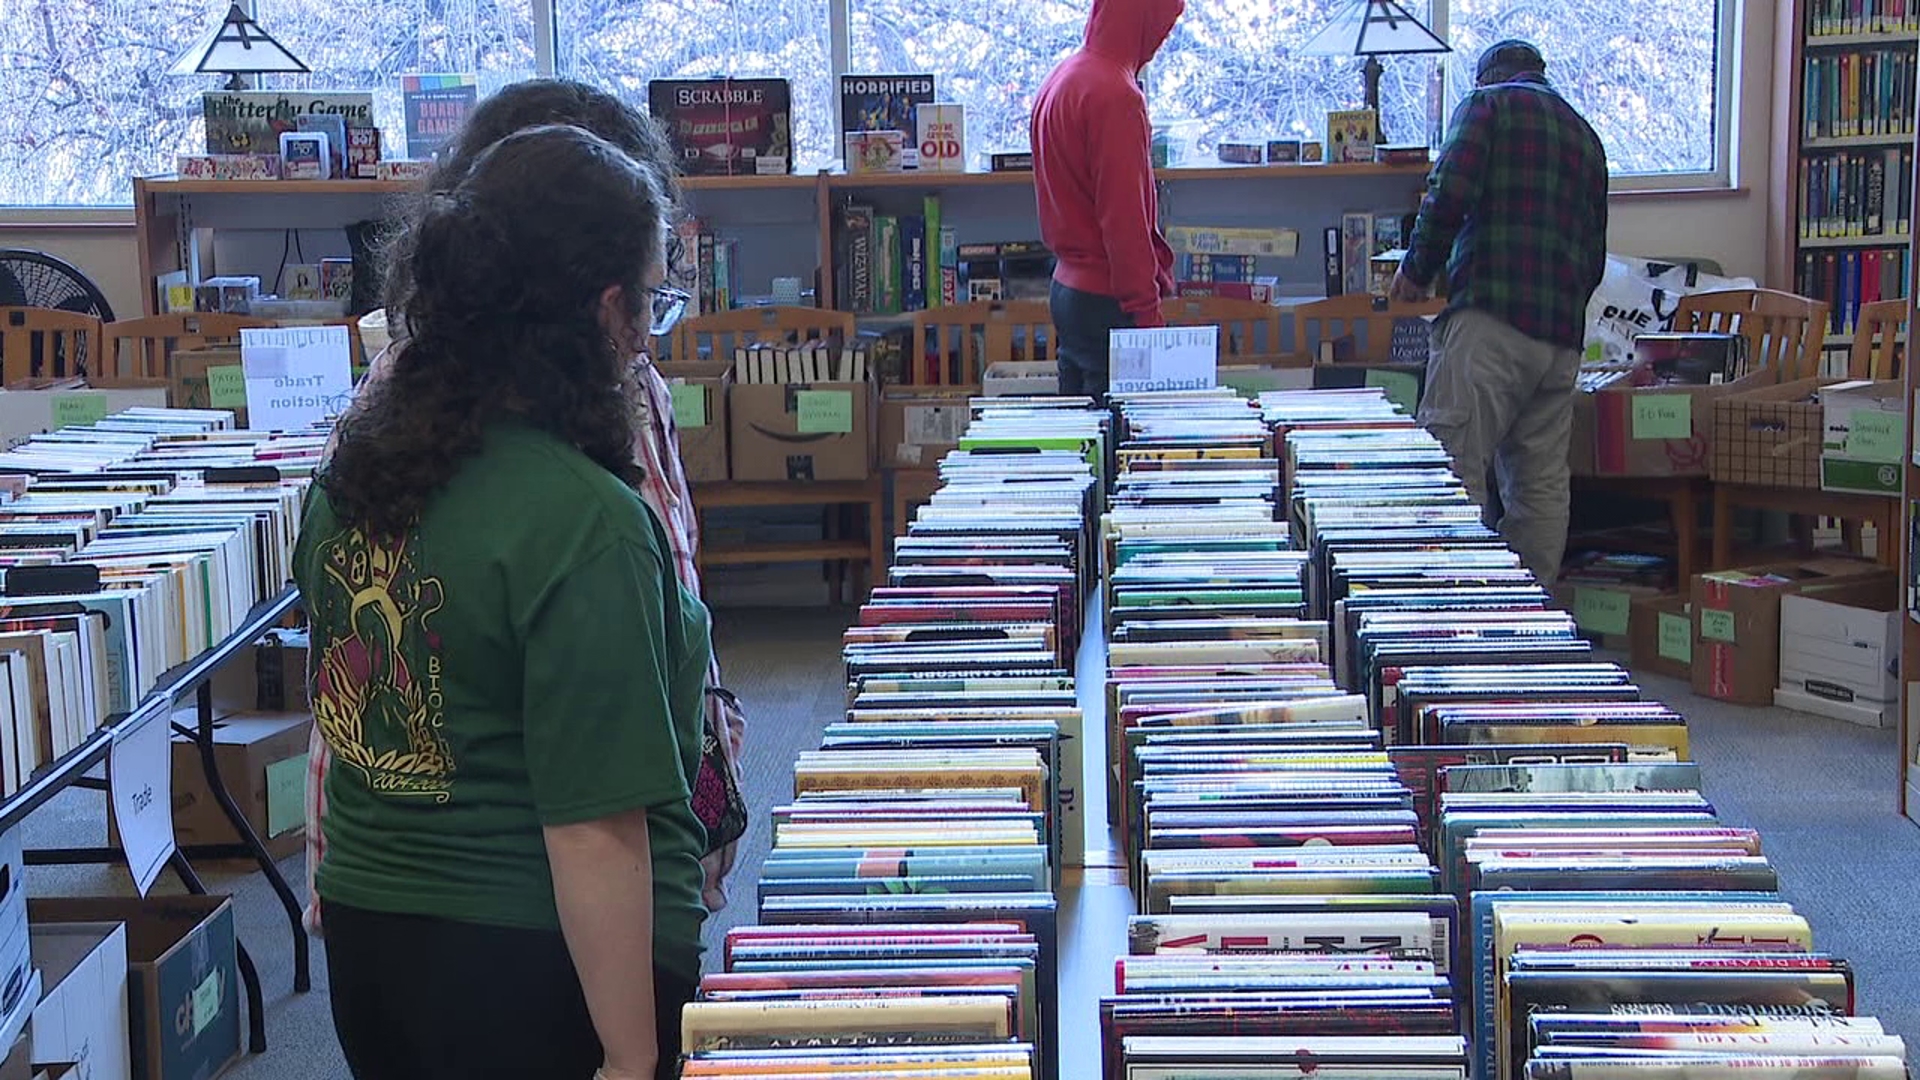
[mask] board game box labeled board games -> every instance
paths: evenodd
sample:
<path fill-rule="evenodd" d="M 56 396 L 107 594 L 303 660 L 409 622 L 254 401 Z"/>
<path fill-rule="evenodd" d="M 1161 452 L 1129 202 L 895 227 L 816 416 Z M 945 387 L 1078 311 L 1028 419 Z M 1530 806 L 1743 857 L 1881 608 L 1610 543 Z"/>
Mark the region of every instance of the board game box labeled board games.
<path fill-rule="evenodd" d="M 687 176 L 737 175 L 785 175 L 792 170 L 792 117 L 790 84 L 784 79 L 722 79 L 698 80 L 653 80 L 648 83 L 649 111 L 667 128 Z"/>

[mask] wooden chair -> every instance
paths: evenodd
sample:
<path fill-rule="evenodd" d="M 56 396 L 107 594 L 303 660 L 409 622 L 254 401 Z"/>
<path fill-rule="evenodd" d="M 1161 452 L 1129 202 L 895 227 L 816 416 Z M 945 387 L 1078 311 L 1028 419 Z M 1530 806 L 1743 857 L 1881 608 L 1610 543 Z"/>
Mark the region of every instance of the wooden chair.
<path fill-rule="evenodd" d="M 1290 351 L 1283 339 L 1282 311 L 1273 305 L 1256 301 L 1214 297 L 1187 297 L 1165 300 L 1161 306 L 1162 318 L 1168 326 L 1220 326 L 1220 361 L 1227 363 L 1239 358 L 1269 359 L 1284 356 Z"/>
<path fill-rule="evenodd" d="M 1860 307 L 1848 361 L 1847 377 L 1853 379 L 1894 380 L 1903 376 L 1904 346 L 1899 336 L 1907 330 L 1909 303 L 1906 299 L 1877 301 Z"/>
<path fill-rule="evenodd" d="M 100 370 L 90 372 L 90 378 L 97 385 L 109 385 L 121 379 L 169 379 L 172 375 L 171 359 L 177 351 L 238 342 L 241 329 L 273 327 L 273 321 L 223 313 L 175 313 L 112 322 L 104 327 L 106 348 Z"/>
<path fill-rule="evenodd" d="M 1711 291 L 1681 297 L 1673 321 L 1674 332 L 1736 333 L 1747 340 L 1746 366 L 1734 375 L 1768 373 L 1773 380 L 1784 381 L 1817 375 L 1831 308 L 1829 304 L 1781 291 L 1755 288 Z"/>
<path fill-rule="evenodd" d="M 1003 360 L 1044 361 L 1054 359 L 1054 334 L 1049 307 L 1044 301 L 977 301 L 916 312 L 913 317 L 913 342 L 916 355 L 906 359 L 902 382 L 907 385 L 971 386 L 981 384 L 986 365 Z"/>
<path fill-rule="evenodd" d="M 770 306 L 734 310 L 685 318 L 672 330 L 663 353 L 675 363 L 698 362 L 704 350 L 706 360 L 731 363 L 736 349 L 759 342 L 851 341 L 856 333 L 854 316 L 849 313 L 809 307 Z"/>
<path fill-rule="evenodd" d="M 34 378 L 58 379 L 75 377 L 87 372 L 104 355 L 102 323 L 95 316 L 44 308 L 18 307 L 0 307 L 0 381 L 7 385 Z"/>
<path fill-rule="evenodd" d="M 1412 304 L 1389 302 L 1364 293 L 1355 293 L 1302 304 L 1294 309 L 1295 331 L 1294 343 L 1298 351 L 1322 360 L 1325 350 L 1339 351 L 1341 342 L 1352 341 L 1348 355 L 1337 355 L 1333 362 L 1381 363 L 1389 359 L 1395 323 L 1401 319 L 1436 315 L 1445 309 L 1445 301 L 1437 298 Z"/>

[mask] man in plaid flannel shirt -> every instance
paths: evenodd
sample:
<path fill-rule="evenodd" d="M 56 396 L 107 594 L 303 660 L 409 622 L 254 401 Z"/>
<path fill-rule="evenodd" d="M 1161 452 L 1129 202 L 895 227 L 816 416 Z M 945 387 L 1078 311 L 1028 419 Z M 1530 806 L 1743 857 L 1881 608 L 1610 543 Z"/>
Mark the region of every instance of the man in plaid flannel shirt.
<path fill-rule="evenodd" d="M 1511 39 L 1492 46 L 1479 58 L 1475 89 L 1461 105 L 1432 172 L 1406 254 L 1391 289 L 1396 300 L 1420 299 L 1445 265 L 1449 302 L 1434 331 L 1419 419 L 1446 447 L 1471 495 L 1485 507 L 1489 465 L 1495 472 L 1502 506 L 1499 530 L 1541 581 L 1556 581 L 1564 552 L 1569 515 L 1568 444 L 1589 299 L 1602 278 L 1606 249 L 1608 171 L 1604 148 L 1591 127 L 1546 81 L 1544 61 L 1533 45 Z"/>

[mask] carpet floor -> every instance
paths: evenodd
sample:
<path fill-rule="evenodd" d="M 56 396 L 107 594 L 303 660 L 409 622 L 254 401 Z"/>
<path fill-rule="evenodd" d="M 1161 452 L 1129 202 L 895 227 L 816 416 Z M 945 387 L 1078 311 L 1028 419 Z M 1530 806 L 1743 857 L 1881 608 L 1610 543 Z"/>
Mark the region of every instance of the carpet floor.
<path fill-rule="evenodd" d="M 1647 676 L 1648 693 L 1682 710 L 1692 725 L 1694 756 L 1703 766 L 1708 794 L 1726 822 L 1758 828 L 1782 879 L 1782 892 L 1813 922 L 1818 947 L 1849 958 L 1857 970 L 1860 1012 L 1880 1016 L 1891 1032 L 1920 1041 L 1920 939 L 1910 933 L 1920 886 L 1920 827 L 1896 814 L 1896 735 L 1774 708 L 1743 708 L 1694 697 L 1683 683 Z M 733 875 L 735 901 L 708 922 L 706 939 L 717 942 L 727 928 L 752 919 L 753 889 L 769 842 L 766 807 L 791 796 L 791 762 L 799 751 L 817 746 L 822 726 L 840 709 L 844 693 L 837 646 L 847 609 L 782 609 L 717 611 L 716 634 L 724 676 L 748 707 L 747 794 L 755 814 Z M 269 1049 L 264 1055 L 245 1058 L 227 1075 L 235 1080 L 343 1080 L 346 1076 L 328 1013 L 323 945 L 314 943 L 314 991 L 294 994 L 289 927 L 264 878 L 229 867 L 201 866 L 211 888 L 233 894 L 238 928 L 263 976 Z M 104 796 L 75 790 L 57 798 L 28 822 L 28 847 L 78 846 L 105 842 Z M 32 895 L 99 895 L 131 891 L 125 870 L 99 867 L 34 867 L 28 873 Z M 1124 907 L 1102 903 L 1097 917 L 1072 918 L 1064 947 L 1103 967 L 1123 948 Z M 289 879 L 302 888 L 302 856 L 281 864 Z M 1075 1067 L 1064 1080 L 1092 1080 Z M 179 891 L 169 875 L 157 889 Z"/>

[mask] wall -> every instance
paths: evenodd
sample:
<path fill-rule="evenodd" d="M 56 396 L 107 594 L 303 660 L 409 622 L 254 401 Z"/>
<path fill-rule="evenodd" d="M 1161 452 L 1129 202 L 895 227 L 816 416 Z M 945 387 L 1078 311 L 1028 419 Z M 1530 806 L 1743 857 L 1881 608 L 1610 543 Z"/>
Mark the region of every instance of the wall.
<path fill-rule="evenodd" d="M 1730 274 L 1765 278 L 1767 207 L 1772 191 L 1767 154 L 1773 135 L 1771 118 L 1774 0 L 1743 0 L 1736 18 L 1742 59 L 1735 89 L 1738 106 L 1733 168 L 1736 187 L 1733 191 L 1677 194 L 1629 193 L 1616 196 L 1610 209 L 1610 249 L 1627 255 L 1704 257 L 1719 261 Z M 0 225 L 0 247 L 23 247 L 46 251 L 76 264 L 97 282 L 122 318 L 141 313 L 135 241 L 131 226 Z M 1314 248 L 1312 232 L 1303 229 L 1302 249 Z M 966 219 L 956 210 L 953 221 Z"/>

